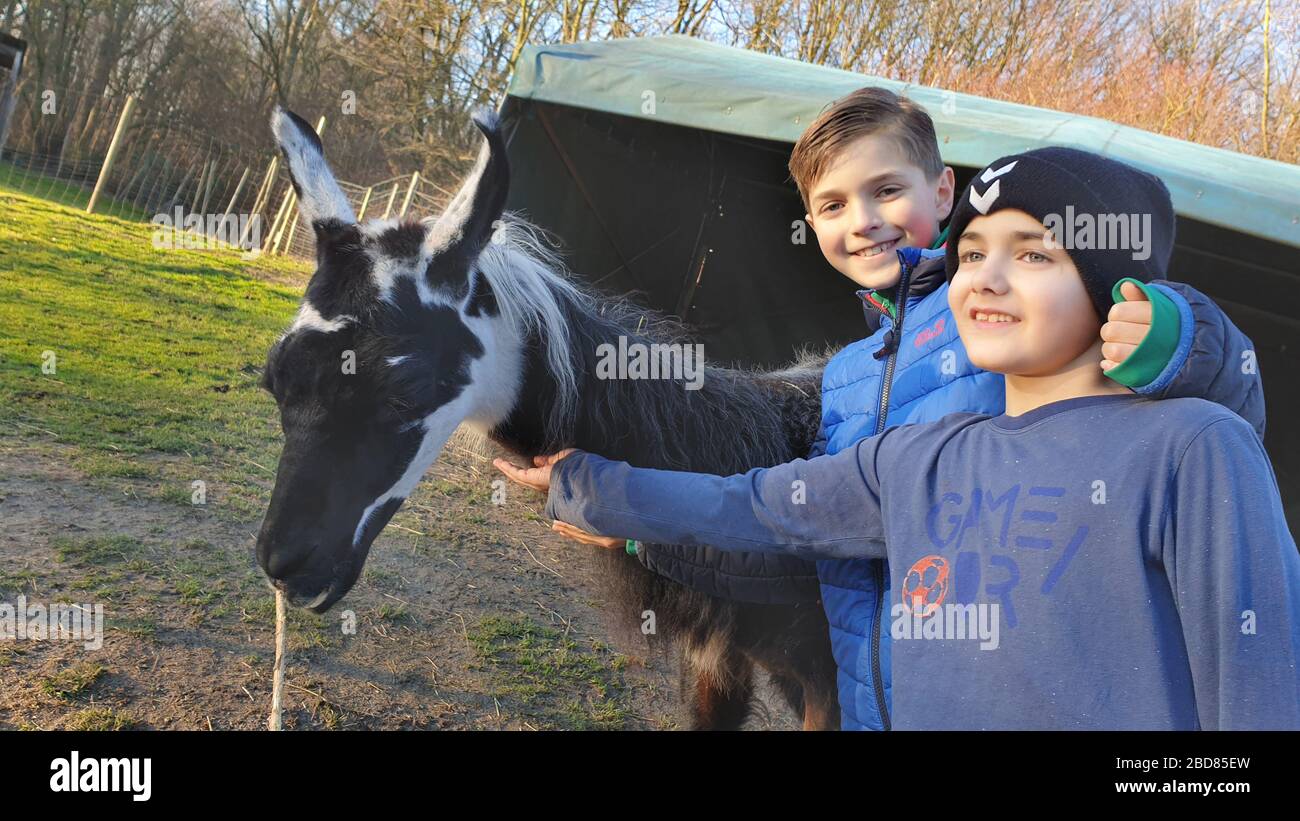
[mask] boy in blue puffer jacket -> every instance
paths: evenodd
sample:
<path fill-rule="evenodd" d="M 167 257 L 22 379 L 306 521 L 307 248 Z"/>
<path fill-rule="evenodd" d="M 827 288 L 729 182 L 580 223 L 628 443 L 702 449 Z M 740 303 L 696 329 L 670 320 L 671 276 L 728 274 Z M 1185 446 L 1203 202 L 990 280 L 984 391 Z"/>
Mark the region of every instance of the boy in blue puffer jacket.
<path fill-rule="evenodd" d="M 821 430 L 809 458 L 838 453 L 865 438 L 901 424 L 935 421 L 955 411 L 1000 415 L 1004 409 L 1004 376 L 974 367 L 967 356 L 948 305 L 940 225 L 954 206 L 954 174 L 943 165 L 932 121 L 921 107 L 882 88 L 863 88 L 834 103 L 813 122 L 794 147 L 789 165 L 823 254 L 833 267 L 857 283 L 871 335 L 842 349 L 828 363 L 823 378 Z M 1113 381 L 1154 398 L 1197 397 L 1213 400 L 1242 416 L 1263 436 L 1264 398 L 1258 374 L 1244 374 L 1238 363 L 1250 343 L 1208 298 L 1184 284 L 1126 282 L 1101 331 L 1103 360 L 1098 364 Z M 817 569 L 837 665 L 842 729 L 889 729 L 890 638 L 883 605 L 889 590 L 889 573 L 884 559 L 818 560 Z M 549 468 L 518 470 L 497 462 L 507 476 L 545 490 L 536 480 Z"/>

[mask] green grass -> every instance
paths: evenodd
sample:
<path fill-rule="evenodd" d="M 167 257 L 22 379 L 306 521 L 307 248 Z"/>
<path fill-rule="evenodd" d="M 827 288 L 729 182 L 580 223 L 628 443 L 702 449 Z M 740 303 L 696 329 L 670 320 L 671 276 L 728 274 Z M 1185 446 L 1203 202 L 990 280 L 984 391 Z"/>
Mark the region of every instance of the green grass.
<path fill-rule="evenodd" d="M 125 599 L 132 587 L 136 596 L 147 595 L 146 588 L 135 584 L 140 579 L 127 577 L 127 573 L 161 582 L 163 591 L 174 594 L 181 603 L 190 609 L 191 618 L 200 622 L 234 613 L 235 602 L 226 599 L 234 587 L 241 588 L 259 583 L 256 574 L 247 569 L 243 578 L 238 577 L 241 567 L 230 554 L 201 539 L 191 539 L 171 549 L 151 548 L 133 537 L 125 535 L 103 535 L 81 538 L 57 537 L 52 541 L 56 559 L 66 569 L 61 574 L 71 591 L 90 593 L 96 600 L 119 601 Z M 128 620 L 116 623 L 134 635 L 152 635 L 155 627 Z M 0 575 L 6 586 L 15 586 L 8 577 Z"/>
<path fill-rule="evenodd" d="M 34 583 L 40 576 L 34 571 L 26 568 L 19 570 L 6 570 L 0 567 L 0 591 L 8 592 L 16 594 L 34 588 Z M 0 601 L 4 596 L 0 595 Z"/>
<path fill-rule="evenodd" d="M 64 726 L 66 730 L 101 731 L 118 731 L 132 728 L 135 723 L 134 719 L 127 713 L 104 707 L 94 707 L 81 710 L 69 718 Z"/>
<path fill-rule="evenodd" d="M 124 535 L 113 535 L 82 538 L 56 537 L 53 541 L 56 556 L 59 562 L 66 563 L 81 567 L 126 563 L 147 555 L 147 551 L 143 544 L 132 537 Z"/>
<path fill-rule="evenodd" d="M 168 562 L 169 584 L 179 597 L 180 601 L 193 610 L 192 616 L 197 619 L 216 618 L 231 612 L 231 605 L 224 599 L 230 591 L 231 577 L 237 574 L 238 569 L 229 555 L 202 539 L 192 539 L 179 546 L 180 557 Z M 208 607 L 216 602 L 217 607 Z"/>
<path fill-rule="evenodd" d="M 103 666 L 89 662 L 79 662 L 41 679 L 40 688 L 46 695 L 67 700 L 75 698 L 88 690 L 107 671 Z"/>
<path fill-rule="evenodd" d="M 77 467 L 84 471 L 89 477 L 106 478 L 122 478 L 141 479 L 156 478 L 158 470 L 138 460 L 107 453 L 89 453 L 76 460 Z"/>
<path fill-rule="evenodd" d="M 189 576 L 185 576 L 176 581 L 175 588 L 183 603 L 193 607 L 202 607 L 214 601 L 220 592 L 220 584 L 219 579 L 216 585 L 209 584 L 206 580 Z"/>
<path fill-rule="evenodd" d="M 381 621 L 394 622 L 408 621 L 411 617 L 407 612 L 405 607 L 401 605 L 391 605 L 385 602 L 379 605 L 375 610 L 375 618 Z"/>
<path fill-rule="evenodd" d="M 32 196 L 84 211 L 93 190 L 94 181 L 87 181 L 84 186 L 14 165 L 9 162 L 0 162 L 0 189 Z M 132 221 L 147 222 L 152 216 L 129 203 L 120 202 L 102 195 L 96 206 L 96 212 L 110 214 Z"/>
<path fill-rule="evenodd" d="M 0 189 L 0 427 L 34 433 L 44 430 L 81 449 L 79 461 L 93 477 L 164 480 L 153 493 L 188 505 L 193 479 L 229 483 L 223 503 L 236 501 L 249 474 L 268 480 L 279 455 L 279 425 L 273 401 L 256 386 L 267 349 L 292 318 L 300 293 L 280 282 L 305 281 L 307 270 L 301 262 L 277 258 L 242 259 L 238 251 L 154 249 L 149 226 L 73 210 Z M 246 495 L 242 500 L 246 514 L 257 506 Z"/>
<path fill-rule="evenodd" d="M 386 570 L 376 563 L 367 563 L 363 570 L 363 578 L 364 582 L 380 589 L 400 589 L 400 577 L 396 573 Z"/>
<path fill-rule="evenodd" d="M 627 694 L 621 678 L 624 659 L 597 642 L 584 646 L 564 635 L 529 618 L 491 616 L 481 620 L 467 635 L 474 652 L 489 667 L 495 697 L 515 706 L 524 719 L 543 728 L 590 729 L 618 729 L 626 727 L 630 718 L 625 701 Z M 557 700 L 554 694 L 567 694 Z"/>
<path fill-rule="evenodd" d="M 87 594 L 92 600 L 117 603 L 130 596 L 130 584 L 126 575 L 126 571 L 136 572 L 137 566 L 152 567 L 153 552 L 137 539 L 124 535 L 103 535 L 81 538 L 55 537 L 52 541 L 56 559 L 63 566 L 59 575 L 75 594 Z"/>
<path fill-rule="evenodd" d="M 158 633 L 159 625 L 154 617 L 146 616 L 118 616 L 107 620 L 106 631 L 118 631 L 136 638 L 146 639 L 152 638 Z"/>
<path fill-rule="evenodd" d="M 0 641 L 0 667 L 5 667 L 11 665 L 18 657 L 27 654 L 27 649 L 13 641 Z"/>

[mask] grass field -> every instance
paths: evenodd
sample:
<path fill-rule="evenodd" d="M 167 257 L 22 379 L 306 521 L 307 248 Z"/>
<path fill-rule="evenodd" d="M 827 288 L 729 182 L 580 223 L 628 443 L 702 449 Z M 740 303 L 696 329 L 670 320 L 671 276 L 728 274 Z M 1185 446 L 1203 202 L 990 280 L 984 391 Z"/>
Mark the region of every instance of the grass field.
<path fill-rule="evenodd" d="M 154 249 L 147 227 L 108 217 L 78 214 L 51 203 L 0 191 L 0 211 L 7 216 L 0 228 L 0 258 L 21 265 L 0 275 L 0 421 L 43 429 L 80 448 L 83 464 L 91 474 L 123 470 L 103 457 L 124 454 L 184 455 L 190 464 L 209 465 L 217 471 L 243 470 L 249 461 L 273 466 L 278 434 L 273 403 L 256 385 L 265 352 L 295 308 L 299 290 L 288 283 L 307 275 L 300 263 L 280 258 L 260 259 L 252 270 L 236 251 L 179 251 Z M 133 461 L 135 475 L 165 473 L 164 462 Z"/>
<path fill-rule="evenodd" d="M 86 650 L 77 642 L 0 641 L 0 728 L 260 728 L 269 703 L 273 600 L 251 554 L 258 523 L 268 501 L 281 441 L 275 404 L 257 385 L 266 350 L 291 319 L 309 272 L 302 263 L 278 258 L 245 261 L 237 251 L 155 250 L 148 225 L 93 215 L 0 189 L 0 593 L 0 598 L 104 603 L 108 628 L 102 650 Z M 490 504 L 492 472 L 483 455 L 452 451 L 439 462 L 377 541 L 362 579 L 336 610 L 354 615 L 354 633 L 340 626 L 340 612 L 319 616 L 292 610 L 286 726 L 301 729 L 675 727 L 678 723 L 673 665 L 656 654 L 627 655 L 611 645 L 587 554 L 552 536 L 538 512 L 542 499 L 524 496 L 503 507 Z M 195 481 L 207 487 L 204 504 L 195 504 Z"/>
<path fill-rule="evenodd" d="M 92 182 L 80 185 L 42 174 L 5 161 L 0 161 L 0 191 L 25 194 L 83 211 L 89 201 L 93 188 Z M 131 221 L 148 221 L 151 215 L 129 203 L 118 202 L 112 198 L 102 196 L 96 207 L 96 213 L 107 214 Z"/>

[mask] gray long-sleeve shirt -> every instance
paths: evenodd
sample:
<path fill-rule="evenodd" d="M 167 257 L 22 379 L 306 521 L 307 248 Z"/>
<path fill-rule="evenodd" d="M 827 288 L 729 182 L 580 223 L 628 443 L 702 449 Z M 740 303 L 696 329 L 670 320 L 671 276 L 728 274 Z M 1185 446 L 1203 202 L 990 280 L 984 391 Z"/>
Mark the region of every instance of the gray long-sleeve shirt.
<path fill-rule="evenodd" d="M 899 728 L 1050 728 L 1185 729 L 1300 728 L 1300 556 L 1285 522 L 1271 465 L 1251 427 L 1234 414 L 1201 399 L 1155 400 L 1112 394 L 1055 402 L 1018 417 L 954 414 L 932 424 L 897 427 L 836 454 L 727 477 L 634 468 L 580 452 L 556 464 L 546 512 L 584 529 L 662 543 L 707 544 L 723 549 L 780 552 L 808 558 L 888 557 L 894 601 L 887 603 L 893 638 L 894 727 Z"/>

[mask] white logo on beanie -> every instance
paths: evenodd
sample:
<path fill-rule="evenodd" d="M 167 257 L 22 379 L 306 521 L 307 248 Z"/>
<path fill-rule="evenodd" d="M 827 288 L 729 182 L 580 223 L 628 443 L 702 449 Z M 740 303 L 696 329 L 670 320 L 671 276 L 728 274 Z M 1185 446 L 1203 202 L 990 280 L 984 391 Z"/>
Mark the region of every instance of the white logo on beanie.
<path fill-rule="evenodd" d="M 1012 170 L 1019 161 L 1013 161 L 999 169 L 988 168 L 981 174 L 981 180 L 986 183 L 990 182 Z"/>
<path fill-rule="evenodd" d="M 984 183 L 994 182 L 982 195 L 977 193 L 973 185 L 970 188 L 969 200 L 980 214 L 987 214 L 989 209 L 999 196 L 1000 192 L 1000 182 L 997 178 L 1009 172 L 1014 168 L 1018 161 L 1013 161 L 998 169 L 988 168 L 981 174 L 980 178 Z"/>

